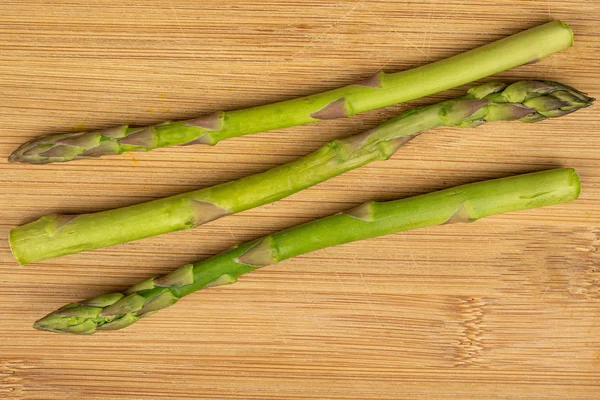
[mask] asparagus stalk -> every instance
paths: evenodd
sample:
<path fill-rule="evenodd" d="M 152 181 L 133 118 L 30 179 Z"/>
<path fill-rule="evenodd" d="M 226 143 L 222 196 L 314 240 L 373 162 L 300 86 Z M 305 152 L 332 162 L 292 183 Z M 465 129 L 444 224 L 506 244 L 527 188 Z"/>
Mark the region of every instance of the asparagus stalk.
<path fill-rule="evenodd" d="M 402 145 L 426 130 L 442 126 L 473 127 L 489 121 L 516 120 L 531 122 L 567 114 L 590 105 L 593 100 L 577 90 L 554 82 L 520 81 L 507 86 L 503 83 L 493 82 L 474 87 L 462 98 L 446 101 L 427 107 L 409 110 L 369 131 L 343 139 L 331 141 L 313 153 L 299 159 L 267 171 L 215 186 L 140 204 L 96 213 L 77 215 L 48 215 L 30 223 L 13 228 L 10 232 L 9 239 L 13 254 L 19 263 L 23 264 L 68 254 L 114 245 L 178 230 L 188 229 L 224 216 L 272 202 L 338 175 L 376 160 L 386 160 Z"/>
<path fill-rule="evenodd" d="M 147 151 L 164 146 L 199 144 L 215 145 L 219 141 L 233 137 L 330 119 L 346 117 L 359 113 L 426 96 L 489 76 L 520 65 L 537 61 L 572 45 L 573 37 L 571 29 L 561 21 L 553 21 L 455 56 L 407 71 L 388 74 L 381 72 L 370 78 L 349 86 L 313 95 L 272 104 L 227 112 L 221 111 L 184 121 L 167 122 L 157 125 L 145 127 L 132 127 L 125 125 L 99 131 L 53 135 L 37 138 L 24 144 L 9 157 L 10 162 L 41 163 L 63 162 L 131 151 Z"/>
<path fill-rule="evenodd" d="M 37 329 L 63 333 L 90 334 L 98 330 L 114 330 L 123 328 L 163 308 L 173 305 L 182 297 L 207 287 L 236 283 L 239 276 L 259 268 L 277 263 L 286 259 L 327 247 L 407 230 L 450 223 L 469 222 L 491 215 L 561 203 L 576 199 L 580 190 L 579 178 L 573 169 L 556 169 L 546 171 L 470 184 L 401 200 L 385 202 L 368 202 L 356 208 L 267 236 L 238 246 L 206 260 L 184 266 L 165 276 L 146 280 L 132 287 L 123 293 L 112 293 L 65 306 L 37 321 L 33 326 Z"/>

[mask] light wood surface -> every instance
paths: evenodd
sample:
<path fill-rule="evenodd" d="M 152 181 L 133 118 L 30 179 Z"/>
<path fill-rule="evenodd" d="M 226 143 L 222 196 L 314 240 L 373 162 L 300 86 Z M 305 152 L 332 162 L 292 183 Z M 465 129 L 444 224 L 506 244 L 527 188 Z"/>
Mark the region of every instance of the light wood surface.
<path fill-rule="evenodd" d="M 600 134 L 600 105 L 557 120 L 537 124 L 497 123 L 474 129 L 437 129 L 411 142 L 387 162 L 376 162 L 278 202 L 194 229 L 17 268 L 6 243 L 9 228 L 51 212 L 88 212 L 126 205 L 211 185 L 261 171 L 309 153 L 328 140 L 368 129 L 406 108 L 406 104 L 341 120 L 232 139 L 214 147 L 192 146 L 43 166 L 8 164 L 5 157 L 21 143 L 38 135 L 129 123 L 146 124 L 275 101 L 334 88 L 371 75 L 378 70 L 398 71 L 446 57 L 556 18 L 571 24 L 576 36 L 575 47 L 547 59 L 501 74 L 505 78 L 538 78 L 558 80 L 599 97 L 600 2 L 576 0 L 544 1 L 287 1 L 2 0 L 0 8 L 0 399 L 598 399 L 600 395 Z M 399 234 L 315 252 L 245 276 L 238 284 L 200 292 L 124 331 L 80 337 L 39 332 L 30 328 L 33 321 L 67 302 L 125 288 L 138 281 L 219 252 L 236 243 L 348 208 L 368 199 L 393 199 L 464 183 L 559 166 L 576 167 L 582 179 L 582 198 L 570 204 L 497 216 L 469 225 L 452 225 Z M 463 93 L 463 87 L 409 104 L 428 104 Z"/>

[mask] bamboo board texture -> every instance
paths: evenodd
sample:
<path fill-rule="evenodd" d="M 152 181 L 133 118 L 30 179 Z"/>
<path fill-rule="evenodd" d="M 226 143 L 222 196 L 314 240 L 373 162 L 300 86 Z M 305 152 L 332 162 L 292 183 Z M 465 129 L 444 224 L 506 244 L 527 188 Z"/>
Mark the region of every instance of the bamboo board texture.
<path fill-rule="evenodd" d="M 233 139 L 214 147 L 190 146 L 44 166 L 8 164 L 5 157 L 21 143 L 38 135 L 103 127 L 124 123 L 145 124 L 277 101 L 341 86 L 372 75 L 376 70 L 399 71 L 443 58 L 553 19 L 562 19 L 573 27 L 576 46 L 542 61 L 501 74 L 502 79 L 535 78 L 558 80 L 599 97 L 600 3 L 595 1 L 276 1 L 2 0 L 0 14 L 0 399 L 598 399 L 600 395 L 600 199 L 599 105 L 556 120 L 536 124 L 496 123 L 469 130 L 444 128 L 420 136 L 387 161 L 377 162 L 277 202 L 191 230 L 19 267 L 8 251 L 8 229 L 51 212 L 82 213 L 127 205 L 216 184 L 264 170 L 309 153 L 329 140 L 369 129 L 407 107 L 434 102 L 464 93 L 466 87 L 355 117 Z M 238 284 L 202 291 L 123 331 L 79 337 L 34 331 L 31 322 L 64 304 L 106 292 L 120 291 L 141 280 L 220 252 L 236 243 L 349 208 L 369 199 L 394 199 L 474 181 L 555 167 L 574 166 L 582 177 L 582 197 L 573 203 L 497 216 L 469 225 L 452 225 L 392 235 L 315 252 L 244 276 Z"/>

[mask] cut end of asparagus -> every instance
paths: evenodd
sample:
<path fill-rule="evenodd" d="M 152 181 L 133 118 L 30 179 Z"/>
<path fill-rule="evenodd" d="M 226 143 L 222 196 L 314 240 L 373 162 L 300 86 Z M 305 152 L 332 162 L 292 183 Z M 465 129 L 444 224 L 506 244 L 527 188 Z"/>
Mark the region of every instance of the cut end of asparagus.
<path fill-rule="evenodd" d="M 581 183 L 580 178 L 575 169 L 570 169 L 571 173 L 570 185 L 573 189 L 574 188 L 572 197 L 571 201 L 572 200 L 578 199 L 581 192 Z"/>
<path fill-rule="evenodd" d="M 570 33 L 571 38 L 570 45 L 572 46 L 574 43 L 574 34 L 570 26 L 566 23 L 560 20 L 556 20 L 556 21 L 559 25 Z"/>
<path fill-rule="evenodd" d="M 14 246 L 13 245 L 13 240 L 12 235 L 13 231 L 12 228 L 9 232 L 9 238 L 8 243 L 9 241 L 9 247 L 12 254 L 16 261 L 18 262 L 19 266 L 21 266 L 25 264 L 26 263 L 22 261 L 19 255 L 15 250 Z"/>

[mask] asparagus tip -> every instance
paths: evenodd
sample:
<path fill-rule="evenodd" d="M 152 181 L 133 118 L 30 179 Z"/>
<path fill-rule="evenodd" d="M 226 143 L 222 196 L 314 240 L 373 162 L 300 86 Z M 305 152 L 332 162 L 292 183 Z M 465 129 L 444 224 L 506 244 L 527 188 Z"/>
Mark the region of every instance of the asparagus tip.
<path fill-rule="evenodd" d="M 8 158 L 8 162 L 10 163 L 14 163 L 19 162 L 21 161 L 18 154 L 17 155 L 16 151 L 12 153 L 11 153 Z"/>

